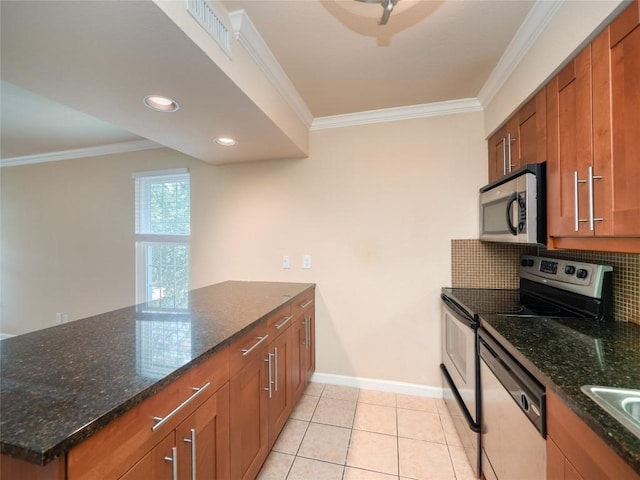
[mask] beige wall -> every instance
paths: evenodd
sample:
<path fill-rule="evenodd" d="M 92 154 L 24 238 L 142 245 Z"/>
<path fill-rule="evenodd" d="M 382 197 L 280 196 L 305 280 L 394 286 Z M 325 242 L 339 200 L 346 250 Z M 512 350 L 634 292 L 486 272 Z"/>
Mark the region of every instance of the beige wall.
<path fill-rule="evenodd" d="M 485 108 L 485 136 L 487 136 L 500 126 L 516 109 L 557 71 L 564 61 L 576 53 L 581 45 L 591 39 L 592 33 L 605 25 L 613 14 L 624 7 L 621 0 L 582 0 L 578 1 L 565 1 L 543 32 L 520 62 L 498 93 Z"/>
<path fill-rule="evenodd" d="M 213 167 L 167 149 L 2 169 L 2 332 L 19 333 L 54 325 L 55 312 L 67 312 L 74 319 L 128 305 L 134 302 L 133 195 L 132 171 L 188 166 L 192 175 L 192 287 L 196 287 L 228 279 L 317 282 L 317 367 L 319 372 L 439 386 L 439 289 L 450 283 L 450 239 L 477 236 L 477 189 L 486 182 L 485 148 L 482 112 L 465 114 L 311 132 L 311 155 L 308 159 Z M 301 255 L 312 254 L 313 269 L 301 269 Z M 283 271 L 280 262 L 284 253 L 292 256 L 292 269 Z"/>

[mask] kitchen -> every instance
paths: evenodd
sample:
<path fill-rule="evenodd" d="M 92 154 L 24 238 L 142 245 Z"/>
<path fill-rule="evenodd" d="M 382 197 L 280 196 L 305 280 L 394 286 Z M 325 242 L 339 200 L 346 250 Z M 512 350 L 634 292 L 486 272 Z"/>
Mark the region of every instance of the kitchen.
<path fill-rule="evenodd" d="M 462 240 L 477 238 L 477 190 L 487 179 L 485 138 L 612 12 L 614 5 L 602 4 L 586 13 L 574 5 L 565 5 L 493 101 L 482 110 L 473 106 L 463 113 L 379 123 L 311 130 L 308 159 L 280 160 L 215 168 L 169 149 L 153 150 L 96 158 L 3 169 L 3 243 L 3 266 L 18 268 L 28 289 L 8 282 L 3 270 L 3 331 L 14 334 L 51 325 L 55 311 L 68 311 L 72 320 L 133 304 L 132 217 L 130 198 L 132 172 L 185 166 L 190 169 L 193 185 L 192 286 L 197 287 L 231 279 L 262 279 L 317 283 L 317 312 L 318 372 L 326 373 L 326 382 L 379 380 L 401 382 L 408 392 L 436 395 L 440 387 L 438 334 L 440 287 L 454 283 L 450 258 L 460 244 L 480 250 L 482 257 L 458 257 L 466 263 L 493 264 L 491 255 L 508 256 L 517 265 L 517 251 L 509 248 L 495 250 Z M 14 217 L 5 210 L 6 198 L 15 198 L 20 205 L 39 204 L 41 217 L 32 223 L 26 216 L 9 223 Z M 59 269 L 36 275 L 38 265 L 53 257 L 61 259 Z M 69 193 L 83 184 L 92 195 L 79 203 Z M 311 271 L 300 268 L 300 258 L 309 252 L 314 258 Z M 12 318 L 42 319 L 32 325 L 10 325 Z M 84 247 L 96 242 L 97 251 L 114 250 L 113 256 L 97 255 Z M 291 270 L 281 269 L 281 256 L 290 255 L 293 261 Z M 33 291 L 42 292 L 41 307 L 28 299 Z M 28 239 L 11 237 L 12 232 L 39 232 Z M 106 205 L 112 205 L 108 219 L 94 215 Z M 32 185 L 38 197 L 19 186 Z M 66 279 L 54 289 L 54 278 Z M 20 311 L 28 305 L 41 311 Z M 78 218 L 82 218 L 82 231 L 78 231 Z M 88 183 L 87 176 L 101 180 Z M 96 278 L 87 286 L 86 278 Z M 402 354 L 402 366 L 396 360 Z"/>

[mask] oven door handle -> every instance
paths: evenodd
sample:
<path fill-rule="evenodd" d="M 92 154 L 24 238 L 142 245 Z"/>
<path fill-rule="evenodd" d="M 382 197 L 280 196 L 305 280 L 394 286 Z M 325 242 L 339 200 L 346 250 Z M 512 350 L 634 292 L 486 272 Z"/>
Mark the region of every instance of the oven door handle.
<path fill-rule="evenodd" d="M 476 328 L 478 325 L 478 323 L 473 316 L 466 312 L 454 301 L 450 298 L 443 294 L 441 294 L 441 298 L 448 308 L 451 309 L 456 316 L 458 320 L 462 321 L 466 324 L 471 328 Z"/>
<path fill-rule="evenodd" d="M 450 388 L 460 408 L 469 427 L 472 431 L 476 433 L 480 433 L 481 431 L 480 425 L 474 421 L 469 412 L 455 385 L 448 372 L 445 365 L 441 363 L 440 368 L 446 381 Z"/>

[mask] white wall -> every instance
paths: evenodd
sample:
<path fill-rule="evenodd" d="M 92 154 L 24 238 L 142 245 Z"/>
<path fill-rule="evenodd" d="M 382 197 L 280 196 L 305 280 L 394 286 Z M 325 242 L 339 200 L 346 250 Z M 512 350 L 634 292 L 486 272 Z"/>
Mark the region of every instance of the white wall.
<path fill-rule="evenodd" d="M 192 287 L 230 279 L 316 282 L 317 286 L 317 368 L 319 372 L 439 386 L 440 287 L 450 284 L 450 239 L 477 236 L 477 189 L 486 182 L 486 147 L 483 138 L 483 116 L 480 112 L 311 132 L 310 158 L 213 167 L 167 149 L 2 169 L 2 312 L 0 331 L 16 334 L 53 325 L 56 312 L 68 312 L 72 320 L 134 303 L 133 194 L 132 171 L 188 166 L 192 175 Z M 301 255 L 312 254 L 313 269 L 301 270 Z M 280 268 L 283 254 L 292 255 L 292 270 Z"/>

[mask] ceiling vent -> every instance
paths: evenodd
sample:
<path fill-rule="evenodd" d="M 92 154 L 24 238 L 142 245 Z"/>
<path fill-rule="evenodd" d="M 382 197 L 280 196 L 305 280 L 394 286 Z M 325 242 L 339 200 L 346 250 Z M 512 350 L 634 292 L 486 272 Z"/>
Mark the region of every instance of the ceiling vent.
<path fill-rule="evenodd" d="M 230 23 L 227 19 L 226 11 L 220 6 L 209 0 L 187 0 L 187 10 L 192 15 L 217 43 L 229 58 L 232 58 L 230 29 L 229 27 Z"/>

